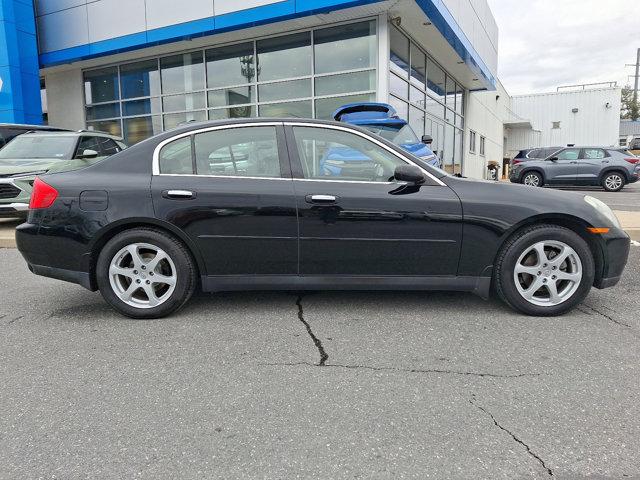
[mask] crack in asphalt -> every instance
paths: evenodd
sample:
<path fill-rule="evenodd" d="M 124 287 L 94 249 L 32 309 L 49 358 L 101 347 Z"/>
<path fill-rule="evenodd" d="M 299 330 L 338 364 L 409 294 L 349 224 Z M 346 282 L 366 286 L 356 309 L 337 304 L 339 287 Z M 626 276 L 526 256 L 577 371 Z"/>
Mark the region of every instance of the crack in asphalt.
<path fill-rule="evenodd" d="M 299 295 L 296 301 L 296 304 L 298 308 L 298 318 L 304 325 L 307 331 L 318 351 L 320 355 L 320 360 L 318 364 L 314 364 L 312 365 L 317 366 L 324 367 L 329 357 L 325 350 L 321 341 L 313 332 L 309 323 L 305 320 L 304 316 L 304 312 L 302 304 L 302 295 Z"/>
<path fill-rule="evenodd" d="M 581 304 L 592 312 L 597 314 L 601 316 L 618 325 L 628 328 L 632 328 L 631 325 L 615 319 L 611 316 L 585 303 Z M 578 309 L 581 311 L 588 314 L 590 312 L 585 312 L 584 310 Z"/>
<path fill-rule="evenodd" d="M 356 365 L 325 363 L 321 365 L 308 362 L 292 362 L 290 363 L 267 363 L 262 365 L 269 366 L 308 366 L 313 367 L 322 366 L 328 368 L 359 369 L 375 371 L 386 371 L 406 373 L 435 374 L 446 374 L 466 376 L 484 377 L 493 378 L 512 378 L 535 377 L 543 375 L 539 373 L 507 374 L 500 374 L 477 372 L 471 372 L 451 370 L 431 369 L 406 369 L 394 367 L 378 367 L 363 365 Z"/>
<path fill-rule="evenodd" d="M 508 429 L 499 424 L 494 415 L 482 406 L 475 403 L 475 397 L 476 396 L 472 395 L 472 399 L 469 399 L 469 403 L 490 417 L 496 427 L 497 427 L 506 433 L 511 436 L 514 441 L 523 446 L 524 446 L 528 454 L 539 462 L 541 466 L 545 469 L 548 475 L 552 477 L 554 476 L 552 469 L 547 466 L 543 459 L 533 452 L 529 446 L 525 442 L 520 439 Z"/>

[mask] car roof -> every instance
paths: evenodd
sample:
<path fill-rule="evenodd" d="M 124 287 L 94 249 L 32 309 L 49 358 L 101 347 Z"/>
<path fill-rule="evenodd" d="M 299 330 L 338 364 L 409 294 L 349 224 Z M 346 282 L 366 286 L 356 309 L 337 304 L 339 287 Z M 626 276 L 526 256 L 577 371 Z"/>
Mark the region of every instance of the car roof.
<path fill-rule="evenodd" d="M 0 128 L 20 129 L 27 130 L 55 131 L 71 131 L 64 128 L 56 127 L 48 125 L 23 124 L 9 123 L 0 123 Z"/>
<path fill-rule="evenodd" d="M 93 131 L 81 130 L 79 131 L 30 131 L 25 133 L 24 135 L 32 136 L 47 137 L 71 137 L 92 136 L 96 136 L 108 138 L 115 140 L 122 141 L 121 137 L 116 136 L 103 132 L 97 131 Z"/>

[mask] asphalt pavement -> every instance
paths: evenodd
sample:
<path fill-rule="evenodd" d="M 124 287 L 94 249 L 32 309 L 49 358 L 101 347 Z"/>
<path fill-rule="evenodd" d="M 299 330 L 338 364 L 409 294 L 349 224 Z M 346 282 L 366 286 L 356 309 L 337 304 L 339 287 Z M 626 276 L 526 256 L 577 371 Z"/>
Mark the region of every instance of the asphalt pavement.
<path fill-rule="evenodd" d="M 560 318 L 535 318 L 518 315 L 495 299 L 487 302 L 468 294 L 409 292 L 236 293 L 199 296 L 171 319 L 133 322 L 111 311 L 98 295 L 76 286 L 30 274 L 16 249 L 0 249 L 0 411 L 0 479 L 242 478 L 370 478 L 503 479 L 536 478 L 598 479 L 640 478 L 640 247 L 634 247 L 623 281 L 614 289 L 592 292 L 580 309 Z"/>

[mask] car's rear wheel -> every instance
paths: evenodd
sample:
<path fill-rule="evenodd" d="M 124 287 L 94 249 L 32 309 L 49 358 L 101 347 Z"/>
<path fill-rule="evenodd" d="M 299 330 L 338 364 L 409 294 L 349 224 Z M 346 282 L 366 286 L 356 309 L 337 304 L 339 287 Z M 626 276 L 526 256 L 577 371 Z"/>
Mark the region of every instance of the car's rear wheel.
<path fill-rule="evenodd" d="M 587 243 L 576 233 L 566 228 L 552 225 L 540 225 L 523 229 L 508 240 L 499 254 L 496 264 L 496 288 L 501 298 L 513 308 L 529 315 L 550 316 L 564 314 L 585 299 L 593 284 L 595 273 L 594 259 Z"/>
<path fill-rule="evenodd" d="M 522 183 L 525 185 L 535 187 L 542 187 L 544 183 L 543 184 L 543 179 L 541 174 L 537 172 L 526 172 L 522 178 Z"/>
<path fill-rule="evenodd" d="M 603 188 L 607 191 L 611 192 L 615 192 L 619 191 L 624 187 L 626 182 L 624 177 L 621 173 L 617 172 L 611 172 L 606 174 L 603 178 L 602 183 Z"/>
<path fill-rule="evenodd" d="M 185 304 L 192 295 L 197 283 L 196 269 L 191 256 L 182 243 L 168 234 L 152 229 L 135 229 L 120 233 L 110 240 L 101 251 L 96 266 L 96 274 L 99 290 L 106 301 L 120 313 L 133 318 L 159 318 L 173 313 Z"/>

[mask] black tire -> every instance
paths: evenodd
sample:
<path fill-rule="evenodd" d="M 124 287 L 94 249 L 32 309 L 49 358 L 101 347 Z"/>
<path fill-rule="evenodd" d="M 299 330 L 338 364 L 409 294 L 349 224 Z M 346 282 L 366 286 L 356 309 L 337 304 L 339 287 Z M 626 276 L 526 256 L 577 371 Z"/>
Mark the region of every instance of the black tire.
<path fill-rule="evenodd" d="M 592 287 L 595 275 L 595 264 L 592 253 L 586 241 L 577 234 L 569 229 L 554 225 L 536 225 L 524 228 L 516 233 L 506 241 L 498 255 L 495 268 L 495 284 L 497 292 L 503 301 L 516 310 L 528 315 L 537 316 L 554 316 L 563 314 L 572 309 L 584 300 Z M 529 302 L 519 293 L 514 280 L 514 270 L 519 258 L 527 249 L 541 241 L 555 241 L 562 242 L 574 249 L 580 260 L 583 269 L 582 278 L 578 287 L 570 298 L 555 306 L 541 306 Z"/>
<path fill-rule="evenodd" d="M 96 267 L 96 278 L 99 290 L 104 299 L 116 310 L 126 316 L 136 319 L 148 319 L 161 318 L 177 311 L 190 299 L 197 285 L 197 269 L 192 257 L 184 244 L 169 234 L 150 228 L 137 228 L 119 233 L 104 246 L 99 255 Z M 110 281 L 109 272 L 111 261 L 122 248 L 135 243 L 146 243 L 162 249 L 171 258 L 176 270 L 176 278 L 174 290 L 163 303 L 155 307 L 141 308 L 127 304 L 114 292 Z"/>
<path fill-rule="evenodd" d="M 615 171 L 606 173 L 604 176 L 601 184 L 604 189 L 609 192 L 617 192 L 623 189 L 626 183 L 626 179 L 623 173 Z"/>
<path fill-rule="evenodd" d="M 521 181 L 522 184 L 535 187 L 544 187 L 544 180 L 542 176 L 539 172 L 534 171 L 525 172 L 522 176 Z M 529 178 L 531 179 L 529 182 Z"/>

